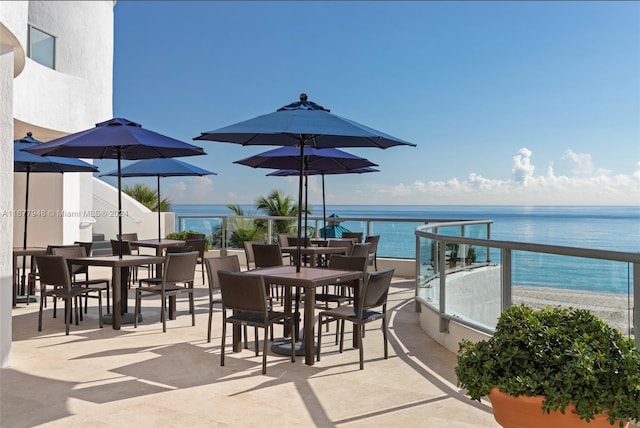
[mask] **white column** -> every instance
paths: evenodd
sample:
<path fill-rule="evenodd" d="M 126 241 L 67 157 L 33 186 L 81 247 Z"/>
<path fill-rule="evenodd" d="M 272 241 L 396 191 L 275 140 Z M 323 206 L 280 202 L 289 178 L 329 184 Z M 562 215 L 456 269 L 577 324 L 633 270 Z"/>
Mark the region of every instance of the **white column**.
<path fill-rule="evenodd" d="M 6 367 L 10 365 L 10 355 L 12 339 L 12 262 L 13 218 L 10 214 L 13 209 L 13 93 L 14 58 L 13 49 L 9 46 L 0 44 L 0 196 L 0 248 L 0 367 Z"/>

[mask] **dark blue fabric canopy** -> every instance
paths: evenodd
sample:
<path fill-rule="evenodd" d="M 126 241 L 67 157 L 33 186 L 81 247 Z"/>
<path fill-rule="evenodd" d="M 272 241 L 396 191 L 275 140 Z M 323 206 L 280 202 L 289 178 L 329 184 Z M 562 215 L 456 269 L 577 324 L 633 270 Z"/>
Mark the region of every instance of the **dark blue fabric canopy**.
<path fill-rule="evenodd" d="M 202 133 L 193 140 L 206 140 L 247 145 L 261 145 L 294 146 L 299 147 L 299 182 L 298 205 L 302 207 L 302 200 L 304 169 L 304 157 L 305 147 L 320 149 L 344 147 L 375 147 L 384 149 L 398 145 L 412 146 L 416 145 L 344 118 L 330 113 L 330 110 L 308 100 L 307 94 L 302 93 L 299 101 L 285 106 L 277 111 L 211 131 Z M 301 243 L 302 210 L 298 209 L 298 242 Z M 297 251 L 296 266 L 299 271 L 301 251 Z"/>
<path fill-rule="evenodd" d="M 157 205 L 158 219 L 158 241 L 162 240 L 161 231 L 161 216 L 160 207 L 161 203 L 160 186 L 160 177 L 193 176 L 218 175 L 217 174 L 179 160 L 171 158 L 156 158 L 152 159 L 143 159 L 121 168 L 119 173 L 117 169 L 100 176 L 119 176 L 124 178 L 129 177 L 157 177 L 157 191 L 158 201 Z"/>
<path fill-rule="evenodd" d="M 121 159 L 134 160 L 156 158 L 164 158 L 201 155 L 206 154 L 202 148 L 178 140 L 146 129 L 139 124 L 123 118 L 115 118 L 97 124 L 92 128 L 50 141 L 26 151 L 37 155 L 60 156 L 72 156 L 97 159 L 111 158 L 118 160 L 117 171 L 121 171 Z M 122 217 L 118 215 L 118 224 L 119 256 L 122 257 Z M 118 212 L 122 213 L 121 188 L 121 175 L 118 173 Z"/>
<path fill-rule="evenodd" d="M 14 140 L 14 172 L 26 173 L 25 209 L 23 237 L 23 249 L 27 249 L 28 237 L 28 220 L 29 200 L 30 178 L 30 173 L 53 173 L 76 172 L 97 172 L 98 168 L 77 158 L 38 156 L 23 150 L 43 145 L 43 143 L 33 138 L 29 131 L 23 139 Z M 23 287 L 25 280 L 24 272 L 21 279 Z M 23 257 L 23 267 L 25 264 L 25 257 Z"/>
<path fill-rule="evenodd" d="M 304 170 L 329 171 L 338 171 L 349 170 L 357 168 L 378 166 L 376 164 L 368 160 L 334 148 L 321 149 L 305 148 L 304 155 Z M 271 150 L 234 162 L 238 164 L 249 166 L 256 168 L 289 169 L 296 170 L 299 175 L 300 151 L 297 147 L 286 146 Z"/>

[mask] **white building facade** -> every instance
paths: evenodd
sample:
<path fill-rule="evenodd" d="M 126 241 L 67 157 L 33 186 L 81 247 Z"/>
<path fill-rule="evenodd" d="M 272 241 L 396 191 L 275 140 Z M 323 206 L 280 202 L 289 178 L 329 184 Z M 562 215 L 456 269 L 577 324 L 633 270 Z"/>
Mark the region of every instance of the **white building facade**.
<path fill-rule="evenodd" d="M 112 118 L 114 19 L 113 9 L 116 1 L 0 1 L 0 367 L 7 367 L 11 364 L 12 298 L 12 246 L 22 246 L 23 230 L 23 219 L 13 214 L 25 208 L 25 173 L 13 173 L 13 140 L 23 138 L 30 131 L 35 139 L 45 142 L 55 138 L 92 127 L 97 123 Z M 29 209 L 53 214 L 29 218 L 28 231 L 28 246 L 45 246 L 51 243 L 69 244 L 76 240 L 91 241 L 92 227 L 85 214 L 92 211 L 92 175 L 88 173 L 69 173 L 65 174 L 30 174 Z"/>

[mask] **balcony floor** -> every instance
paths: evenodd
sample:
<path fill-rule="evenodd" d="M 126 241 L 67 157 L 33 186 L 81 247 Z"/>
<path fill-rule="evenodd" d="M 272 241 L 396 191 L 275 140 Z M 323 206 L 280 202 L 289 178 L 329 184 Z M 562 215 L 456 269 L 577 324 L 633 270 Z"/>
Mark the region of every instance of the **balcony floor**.
<path fill-rule="evenodd" d="M 207 344 L 208 291 L 196 274 L 196 326 L 192 327 L 186 299 L 178 299 L 178 319 L 167 321 L 167 332 L 163 334 L 159 316 L 159 299 L 143 299 L 144 322 L 135 330 L 130 324 L 115 332 L 109 325 L 98 329 L 96 302 L 90 298 L 89 312 L 79 326 L 72 325 L 70 335 L 65 337 L 61 306 L 57 318 L 53 320 L 51 304 L 45 311 L 42 332 L 37 331 L 38 304 L 19 304 L 13 311 L 12 367 L 0 371 L 0 426 L 14 428 L 40 426 L 81 427 L 160 426 L 170 427 L 199 426 L 335 426 L 496 427 L 489 404 L 470 401 L 455 385 L 455 356 L 425 335 L 413 310 L 414 282 L 395 278 L 389 298 L 390 324 L 389 359 L 383 359 L 382 338 L 378 323 L 369 324 L 364 340 L 365 368 L 360 372 L 358 365 L 358 351 L 346 345 L 351 341 L 350 327 L 345 338 L 345 351 L 341 355 L 333 342 L 335 324 L 323 338 L 321 361 L 312 366 L 304 365 L 304 356 L 291 363 L 287 357 L 269 353 L 267 375 L 261 375 L 261 356 L 255 357 L 252 340 L 248 350 L 233 354 L 227 346 L 225 367 L 220 367 L 221 312 L 214 313 L 212 342 Z M 92 268 L 91 278 L 109 276 L 109 271 Z M 133 309 L 134 299 L 129 298 L 129 308 Z M 275 327 L 276 337 L 282 329 Z"/>

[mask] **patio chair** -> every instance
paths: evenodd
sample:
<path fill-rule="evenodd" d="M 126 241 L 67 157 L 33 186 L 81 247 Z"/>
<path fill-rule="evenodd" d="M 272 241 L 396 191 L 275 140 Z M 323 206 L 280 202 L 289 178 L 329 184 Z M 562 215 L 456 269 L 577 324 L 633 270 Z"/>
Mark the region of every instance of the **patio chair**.
<path fill-rule="evenodd" d="M 223 305 L 223 317 L 221 355 L 221 366 L 224 366 L 226 330 L 227 323 L 251 326 L 264 329 L 262 374 L 266 374 L 266 366 L 267 344 L 268 340 L 267 329 L 277 323 L 288 323 L 293 329 L 293 318 L 290 313 L 273 311 L 270 307 L 263 277 L 258 275 L 247 275 L 242 273 L 225 271 L 218 272 Z M 295 342 L 291 339 L 291 361 L 295 363 Z M 227 316 L 227 310 L 235 311 L 231 316 Z M 258 345 L 256 341 L 256 357 L 259 353 Z"/>
<path fill-rule="evenodd" d="M 198 239 L 205 239 L 205 235 L 204 233 L 192 232 L 187 232 L 185 236 L 186 241 L 187 240 Z"/>
<path fill-rule="evenodd" d="M 40 276 L 36 260 L 33 258 L 34 263 L 30 272 L 29 273 L 27 279 L 26 298 L 27 306 L 29 303 L 29 297 L 32 290 L 35 296 L 36 282 L 39 280 Z M 77 244 L 69 245 L 60 245 L 48 244 L 45 253 L 47 255 L 53 255 L 53 248 L 59 248 L 74 247 L 78 246 Z M 47 308 L 47 303 L 46 298 L 44 302 L 44 307 Z M 56 301 L 54 298 L 54 316 L 55 314 L 55 305 Z"/>
<path fill-rule="evenodd" d="M 110 279 L 103 278 L 97 279 L 88 279 L 88 266 L 72 265 L 70 268 L 70 272 L 73 286 L 81 286 L 90 289 L 99 295 L 106 292 L 107 313 L 110 313 Z M 79 246 L 69 246 L 65 247 L 52 248 L 52 254 L 62 256 L 66 259 L 69 258 L 79 258 L 87 256 L 85 247 Z M 87 293 L 85 295 L 84 312 L 87 313 L 88 309 L 88 297 L 99 297 Z M 86 273 L 85 280 L 80 280 L 76 279 L 76 275 L 81 274 Z"/>
<path fill-rule="evenodd" d="M 191 252 L 195 251 L 193 247 L 184 245 L 186 246 L 173 246 L 165 248 L 165 255 L 168 254 Z M 152 285 L 156 285 L 161 284 L 163 280 L 163 276 L 155 276 L 151 277 L 138 279 L 138 285 L 140 288 L 143 284 Z"/>
<path fill-rule="evenodd" d="M 359 353 L 360 371 L 364 368 L 363 330 L 368 323 L 378 320 L 382 320 L 382 327 L 384 346 L 384 358 L 388 359 L 387 320 L 387 298 L 394 268 L 370 273 L 361 291 L 357 305 L 345 305 L 319 313 L 319 322 L 323 323 L 324 318 L 332 318 L 340 321 L 340 342 L 339 353 L 343 352 L 345 321 L 349 321 L 355 325 L 355 331 Z M 316 360 L 320 360 L 322 332 L 319 328 L 318 333 Z"/>
<path fill-rule="evenodd" d="M 334 304 L 338 307 L 343 304 L 352 302 L 351 288 L 354 284 L 346 284 L 342 283 L 339 285 L 334 285 L 334 293 L 329 293 L 329 286 L 323 287 L 322 292 L 315 295 L 316 304 L 320 303 L 323 310 L 329 310 L 329 303 Z M 364 276 L 366 273 L 368 260 L 367 256 L 354 256 L 332 255 L 329 261 L 328 269 L 347 270 L 357 270 L 362 271 Z M 329 331 L 329 323 L 336 319 L 328 318 L 318 324 L 321 330 L 322 324 L 326 324 L 326 331 Z M 338 337 L 339 329 L 336 327 L 336 345 L 338 342 Z"/>
<path fill-rule="evenodd" d="M 202 285 L 205 281 L 205 275 L 203 262 L 205 257 L 205 253 L 206 241 L 204 238 L 187 238 L 185 241 L 185 246 L 193 248 L 193 250 L 198 252 L 197 265 L 202 265 Z"/>
<path fill-rule="evenodd" d="M 252 248 L 255 268 L 259 268 L 279 266 L 283 266 L 283 256 L 279 244 L 252 243 Z M 282 287 L 275 284 L 270 284 L 268 295 L 271 296 L 275 295 L 276 300 L 281 301 L 284 294 Z"/>
<path fill-rule="evenodd" d="M 364 243 L 354 243 L 352 247 L 351 253 L 350 255 L 352 256 L 365 257 L 368 259 L 370 245 L 372 245 L 368 242 Z"/>
<path fill-rule="evenodd" d="M 220 283 L 218 275 L 218 271 L 223 270 L 233 272 L 241 272 L 238 255 L 231 255 L 229 256 L 222 256 L 205 259 L 205 263 L 209 286 L 209 314 L 207 338 L 207 342 L 211 342 L 211 336 L 213 312 L 214 305 L 223 303 L 221 297 L 216 297 L 216 290 L 220 290 Z M 244 326 L 244 348 L 247 349 L 248 345 L 247 326 Z M 257 337 L 257 327 L 255 328 L 256 346 L 258 341 Z"/>
<path fill-rule="evenodd" d="M 245 252 L 246 264 L 247 270 L 252 270 L 250 269 L 255 268 L 255 260 L 253 250 L 253 244 L 263 244 L 266 242 L 262 241 L 244 241 L 243 244 Z"/>
<path fill-rule="evenodd" d="M 369 265 L 373 264 L 375 270 L 378 270 L 377 263 L 377 252 L 380 235 L 369 235 L 365 237 L 365 242 L 370 243 L 369 254 Z"/>
<path fill-rule="evenodd" d="M 141 310 L 141 300 L 144 295 L 160 295 L 161 299 L 161 320 L 163 324 L 163 332 L 166 332 L 166 318 L 165 309 L 166 299 L 173 296 L 176 297 L 181 294 L 188 294 L 189 300 L 189 311 L 192 316 L 192 326 L 195 326 L 194 289 L 194 278 L 196 261 L 198 256 L 198 251 L 181 253 L 167 253 L 165 265 L 163 269 L 163 279 L 160 284 L 153 285 L 148 287 L 140 287 L 136 288 L 136 297 L 134 319 L 134 327 L 137 328 L 139 315 Z"/>
<path fill-rule="evenodd" d="M 353 239 L 355 244 L 356 243 L 361 243 L 362 241 L 363 236 L 363 232 L 343 232 L 341 236 L 342 238 L 347 239 Z"/>
<path fill-rule="evenodd" d="M 38 331 L 42 331 L 42 319 L 44 302 L 46 297 L 59 298 L 65 300 L 65 315 L 66 335 L 69 335 L 70 325 L 72 319 L 73 305 L 75 301 L 75 322 L 78 326 L 80 317 L 79 304 L 79 299 L 83 296 L 96 291 L 94 290 L 72 284 L 70 272 L 66 261 L 63 256 L 55 255 L 44 255 L 42 256 L 35 256 L 39 267 L 40 277 L 40 303 L 38 319 Z M 102 305 L 101 292 L 98 292 L 99 326 L 103 328 L 102 319 Z M 47 285 L 54 288 L 47 289 Z"/>

